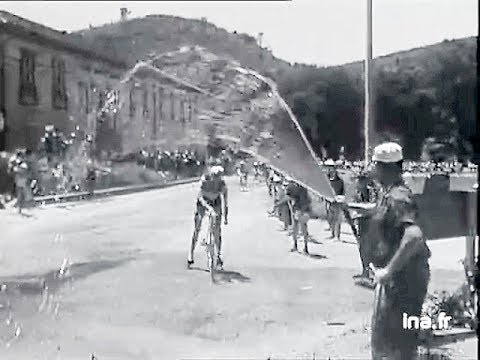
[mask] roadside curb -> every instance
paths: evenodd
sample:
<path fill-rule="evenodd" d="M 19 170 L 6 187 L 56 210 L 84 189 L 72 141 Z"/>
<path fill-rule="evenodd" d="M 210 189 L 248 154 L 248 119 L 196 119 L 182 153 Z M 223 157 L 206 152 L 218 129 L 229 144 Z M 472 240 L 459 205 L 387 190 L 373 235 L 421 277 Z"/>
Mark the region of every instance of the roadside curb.
<path fill-rule="evenodd" d="M 166 188 L 178 185 L 188 184 L 200 181 L 200 176 L 195 178 L 191 178 L 167 182 L 147 184 L 111 188 L 94 191 L 93 198 L 98 198 L 111 196 L 124 195 L 133 193 Z M 34 199 L 35 204 L 47 204 L 71 201 L 80 201 L 89 196 L 88 192 L 82 191 L 84 192 L 61 194 L 63 195 L 52 195 L 36 197 Z"/>

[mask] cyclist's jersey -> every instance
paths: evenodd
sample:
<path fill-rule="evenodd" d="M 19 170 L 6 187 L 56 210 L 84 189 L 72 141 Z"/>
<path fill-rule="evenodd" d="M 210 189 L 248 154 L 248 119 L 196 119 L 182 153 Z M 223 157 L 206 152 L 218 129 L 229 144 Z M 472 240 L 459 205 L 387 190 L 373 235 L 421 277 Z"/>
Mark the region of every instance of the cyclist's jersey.
<path fill-rule="evenodd" d="M 200 196 L 202 196 L 205 200 L 208 203 L 212 206 L 221 206 L 221 195 L 225 193 L 226 189 L 227 189 L 225 181 L 221 178 L 217 179 L 214 178 L 210 175 L 203 175 L 201 179 L 201 192 Z"/>
<path fill-rule="evenodd" d="M 268 180 L 271 182 L 273 182 L 273 177 L 274 179 L 275 174 L 274 170 L 270 170 L 269 174 L 268 175 Z"/>
<path fill-rule="evenodd" d="M 248 174 L 248 170 L 246 164 L 242 164 L 238 166 L 238 169 L 240 173 L 246 175 Z"/>

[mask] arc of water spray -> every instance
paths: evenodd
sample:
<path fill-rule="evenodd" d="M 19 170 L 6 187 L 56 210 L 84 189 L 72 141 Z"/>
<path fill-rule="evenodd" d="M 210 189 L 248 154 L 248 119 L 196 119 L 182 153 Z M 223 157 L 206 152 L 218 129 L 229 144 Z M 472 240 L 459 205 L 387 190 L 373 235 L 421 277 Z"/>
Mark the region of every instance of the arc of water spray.
<path fill-rule="evenodd" d="M 243 68 L 237 67 L 236 70 L 241 73 L 253 76 L 269 86 L 273 94 L 277 99 L 280 103 L 281 107 L 287 112 L 291 120 L 294 124 L 310 154 L 313 160 L 316 162 L 318 161 L 318 157 L 312 147 L 299 123 L 295 115 L 289 106 L 279 93 L 276 85 L 274 81 L 260 74 L 253 70 L 249 69 L 248 70 Z"/>

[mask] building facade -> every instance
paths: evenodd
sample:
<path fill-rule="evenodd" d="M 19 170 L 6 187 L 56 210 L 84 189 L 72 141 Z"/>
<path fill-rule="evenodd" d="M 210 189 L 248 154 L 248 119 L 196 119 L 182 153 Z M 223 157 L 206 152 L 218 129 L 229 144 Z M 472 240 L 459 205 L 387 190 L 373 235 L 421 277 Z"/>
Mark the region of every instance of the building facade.
<path fill-rule="evenodd" d="M 65 133 L 72 131 L 78 126 L 87 132 L 93 130 L 95 126 L 91 115 L 95 109 L 94 104 L 99 101 L 100 89 L 110 83 L 114 86 L 128 66 L 123 62 L 92 51 L 66 39 L 64 34 L 5 12 L 0 12 L 0 95 L 0 107 L 5 123 L 1 147 L 7 150 L 12 150 L 18 147 L 25 147 L 33 150 L 37 147 L 46 125 L 53 125 Z"/>
<path fill-rule="evenodd" d="M 152 148 L 169 150 L 190 144 L 198 143 L 197 133 L 201 131 L 200 124 L 198 120 L 198 109 L 201 98 L 207 96 L 202 90 L 181 80 L 166 74 L 154 66 L 145 62 L 143 66 L 138 67 L 133 76 L 123 81 L 120 87 L 120 97 L 122 120 L 123 153 L 130 153 L 142 149 Z"/>
<path fill-rule="evenodd" d="M 151 66 L 146 66 L 129 76 L 130 64 L 106 54 L 101 54 L 81 45 L 80 39 L 73 40 L 62 33 L 0 10 L 0 111 L 3 118 L 3 125 L 0 129 L 0 150 L 11 151 L 20 147 L 36 150 L 46 125 L 52 125 L 65 134 L 76 130 L 83 134 L 93 134 L 97 151 L 124 153 L 132 152 L 145 147 L 167 147 L 171 149 L 182 143 L 194 142 L 198 96 L 205 96 L 202 91 Z M 114 103 L 110 113 L 101 115 L 101 111 L 109 101 Z"/>

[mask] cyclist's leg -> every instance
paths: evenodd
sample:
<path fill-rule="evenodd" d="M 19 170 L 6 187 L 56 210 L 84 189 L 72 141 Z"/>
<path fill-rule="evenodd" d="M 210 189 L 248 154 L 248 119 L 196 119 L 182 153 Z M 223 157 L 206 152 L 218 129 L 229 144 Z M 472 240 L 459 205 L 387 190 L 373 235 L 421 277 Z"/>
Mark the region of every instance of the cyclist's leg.
<path fill-rule="evenodd" d="M 335 236 L 337 240 L 340 240 L 341 233 L 342 217 L 342 213 L 343 215 L 342 209 L 340 205 L 337 205 L 335 215 L 335 223 L 334 221 L 335 227 Z"/>
<path fill-rule="evenodd" d="M 194 221 L 194 231 L 192 236 L 190 249 L 188 257 L 188 263 L 193 263 L 193 260 L 194 252 L 198 238 L 202 220 L 204 215 L 205 215 L 205 208 L 198 202 L 197 201 L 196 212 L 195 210 Z"/>
<path fill-rule="evenodd" d="M 292 233 L 293 243 L 292 251 L 297 251 L 298 246 L 297 245 L 297 241 L 299 226 L 298 214 L 294 214 L 293 225 L 293 229 Z"/>
<path fill-rule="evenodd" d="M 222 256 L 221 258 L 222 248 L 222 234 L 221 230 L 222 222 L 222 211 L 221 206 L 219 206 L 215 208 L 217 215 L 217 216 L 215 220 L 214 232 L 215 240 L 215 244 L 217 256 L 217 261 L 220 267 L 223 265 Z"/>
<path fill-rule="evenodd" d="M 24 206 L 24 189 L 22 186 L 18 186 L 20 187 L 17 187 L 17 209 L 18 213 L 21 213 Z"/>

